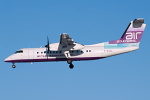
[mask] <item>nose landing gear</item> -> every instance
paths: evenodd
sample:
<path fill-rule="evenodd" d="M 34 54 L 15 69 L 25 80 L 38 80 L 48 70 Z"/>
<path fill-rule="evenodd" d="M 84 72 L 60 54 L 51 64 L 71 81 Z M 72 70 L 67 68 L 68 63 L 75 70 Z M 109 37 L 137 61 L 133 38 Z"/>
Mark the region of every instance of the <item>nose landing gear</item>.
<path fill-rule="evenodd" d="M 12 68 L 16 68 L 16 67 L 13 62 Z"/>

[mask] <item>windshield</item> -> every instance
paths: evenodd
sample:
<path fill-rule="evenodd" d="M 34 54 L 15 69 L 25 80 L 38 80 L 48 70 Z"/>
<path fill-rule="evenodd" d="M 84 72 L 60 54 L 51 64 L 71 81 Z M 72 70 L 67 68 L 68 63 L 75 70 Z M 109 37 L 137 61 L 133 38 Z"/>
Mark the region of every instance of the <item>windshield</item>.
<path fill-rule="evenodd" d="M 14 53 L 23 53 L 23 50 L 19 50 Z"/>

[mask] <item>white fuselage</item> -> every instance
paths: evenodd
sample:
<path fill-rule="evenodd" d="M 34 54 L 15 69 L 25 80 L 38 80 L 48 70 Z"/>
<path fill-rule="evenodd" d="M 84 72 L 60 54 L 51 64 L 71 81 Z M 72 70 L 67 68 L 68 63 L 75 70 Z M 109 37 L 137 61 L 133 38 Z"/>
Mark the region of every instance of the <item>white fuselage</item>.
<path fill-rule="evenodd" d="M 128 52 L 133 51 L 139 48 L 138 46 L 130 46 L 123 48 L 116 48 L 115 45 L 112 45 L 107 48 L 108 47 L 103 45 L 106 43 L 99 43 L 101 44 L 89 45 L 85 45 L 84 48 L 83 48 L 79 50 L 73 50 L 67 51 L 71 54 L 70 55 L 69 59 L 73 61 L 88 60 L 92 60 L 104 58 L 111 56 L 113 56 L 119 54 Z M 4 60 L 6 61 L 4 62 L 10 62 L 14 63 L 19 62 L 38 62 L 55 61 L 67 61 L 67 59 L 64 53 L 66 51 L 60 50 L 51 50 L 51 48 L 49 53 L 48 54 L 46 48 L 26 48 L 24 49 L 19 49 L 23 52 L 18 52 L 13 54 Z"/>

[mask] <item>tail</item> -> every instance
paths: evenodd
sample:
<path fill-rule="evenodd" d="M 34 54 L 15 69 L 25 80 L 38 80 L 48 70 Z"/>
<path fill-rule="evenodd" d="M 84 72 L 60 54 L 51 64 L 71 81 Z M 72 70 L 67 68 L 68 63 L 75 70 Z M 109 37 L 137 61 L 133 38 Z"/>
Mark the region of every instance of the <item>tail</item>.
<path fill-rule="evenodd" d="M 110 40 L 109 44 L 115 44 L 130 43 L 138 43 L 139 45 L 142 36 L 145 28 L 146 26 L 146 24 L 144 24 L 144 19 L 136 19 L 133 21 L 131 21 L 127 28 L 122 36 L 119 40 L 111 41 Z"/>

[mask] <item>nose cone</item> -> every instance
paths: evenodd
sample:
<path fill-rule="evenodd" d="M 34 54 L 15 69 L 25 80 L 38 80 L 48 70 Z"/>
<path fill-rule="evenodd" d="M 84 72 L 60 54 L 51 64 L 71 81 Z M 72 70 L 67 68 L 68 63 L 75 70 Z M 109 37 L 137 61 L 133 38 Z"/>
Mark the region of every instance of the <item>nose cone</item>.
<path fill-rule="evenodd" d="M 8 57 L 3 61 L 6 62 L 12 62 L 13 58 L 12 60 L 13 56 L 14 55 L 12 55 Z"/>
<path fill-rule="evenodd" d="M 4 61 L 5 62 L 9 62 L 10 60 L 8 56 Z"/>

